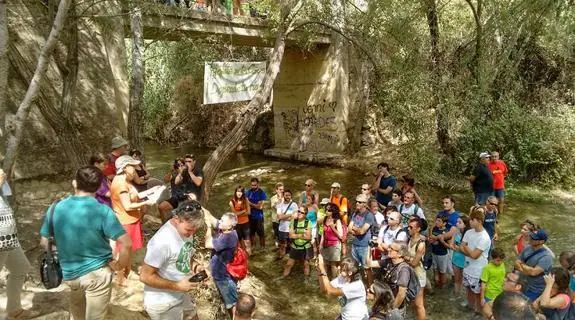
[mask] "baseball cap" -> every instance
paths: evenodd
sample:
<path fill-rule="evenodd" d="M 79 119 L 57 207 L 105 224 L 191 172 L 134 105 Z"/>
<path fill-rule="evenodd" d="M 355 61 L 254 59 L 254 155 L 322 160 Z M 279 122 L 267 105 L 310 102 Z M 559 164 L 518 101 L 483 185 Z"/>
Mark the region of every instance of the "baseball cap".
<path fill-rule="evenodd" d="M 532 240 L 541 241 L 539 240 L 546 241 L 547 241 L 548 237 L 548 236 L 545 230 L 543 229 L 539 229 L 530 233 L 530 237 Z"/>
<path fill-rule="evenodd" d="M 331 201 L 327 198 L 323 198 L 320 203 L 320 205 L 325 205 L 329 203 Z"/>
<path fill-rule="evenodd" d="M 121 174 L 124 168 L 128 165 L 139 165 L 141 162 L 138 160 L 133 159 L 131 156 L 127 155 L 123 155 L 118 158 L 115 162 L 116 172 L 116 174 Z"/>
<path fill-rule="evenodd" d="M 341 187 L 340 183 L 336 182 L 334 182 L 333 184 L 332 182 L 331 188 L 341 188 Z"/>
<path fill-rule="evenodd" d="M 120 136 L 115 136 L 111 141 L 111 148 L 114 149 L 120 148 L 120 147 L 129 145 L 129 142 L 122 137 Z"/>
<path fill-rule="evenodd" d="M 484 158 L 489 158 L 492 156 L 487 152 L 483 152 L 479 154 L 479 158 L 483 159 Z"/>

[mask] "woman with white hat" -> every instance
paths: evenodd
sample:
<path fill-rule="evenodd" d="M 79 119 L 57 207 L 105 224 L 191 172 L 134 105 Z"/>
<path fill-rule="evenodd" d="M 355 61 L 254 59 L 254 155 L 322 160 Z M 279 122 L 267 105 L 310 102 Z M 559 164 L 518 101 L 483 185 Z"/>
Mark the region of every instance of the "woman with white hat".
<path fill-rule="evenodd" d="M 119 157 L 115 163 L 117 172 L 110 186 L 112 207 L 119 221 L 123 226 L 132 241 L 132 251 L 134 252 L 144 247 L 144 237 L 142 229 L 142 210 L 148 206 L 154 204 L 154 201 L 150 200 L 139 202 L 138 192 L 133 183 L 134 178 L 136 175 L 136 170 L 135 166 L 139 165 L 141 161 L 133 159 L 131 156 L 124 155 Z M 119 244 L 115 245 L 114 252 L 119 253 Z M 120 276 L 117 282 L 122 283 L 124 277 Z M 128 274 L 130 270 L 126 270 L 124 274 Z"/>

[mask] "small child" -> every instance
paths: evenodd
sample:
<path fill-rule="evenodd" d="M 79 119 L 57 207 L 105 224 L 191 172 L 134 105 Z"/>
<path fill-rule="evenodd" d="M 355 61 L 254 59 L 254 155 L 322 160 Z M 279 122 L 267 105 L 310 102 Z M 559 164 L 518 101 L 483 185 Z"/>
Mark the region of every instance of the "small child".
<path fill-rule="evenodd" d="M 450 231 L 447 227 L 448 217 L 437 215 L 434 226 L 429 237 L 431 245 L 435 283 L 437 288 L 442 288 L 446 283 L 446 274 L 449 269 L 449 265 L 451 262 L 449 257 L 447 248 L 443 242 L 441 242 L 438 236 L 439 236 Z"/>
<path fill-rule="evenodd" d="M 483 301 L 482 306 L 483 306 L 482 311 L 484 315 L 491 313 L 486 311 L 485 305 L 494 300 L 503 290 L 503 283 L 505 279 L 506 271 L 504 263 L 505 255 L 504 251 L 500 248 L 496 248 L 491 251 L 491 260 L 483 269 L 481 277 L 481 286 L 480 301 Z"/>

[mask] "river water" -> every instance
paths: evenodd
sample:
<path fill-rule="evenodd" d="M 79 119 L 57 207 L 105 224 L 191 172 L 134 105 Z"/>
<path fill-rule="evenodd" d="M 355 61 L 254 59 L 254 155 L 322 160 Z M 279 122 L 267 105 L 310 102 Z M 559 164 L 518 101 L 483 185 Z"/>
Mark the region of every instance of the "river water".
<path fill-rule="evenodd" d="M 233 155 L 224 163 L 211 193 L 208 208 L 217 216 L 228 210 L 228 203 L 236 186 L 240 184 L 248 187 L 250 177 L 255 176 L 259 178 L 261 187 L 271 197 L 274 193 L 274 183 L 281 181 L 295 194 L 302 191 L 306 178 L 312 178 L 318 182 L 317 188 L 322 198 L 329 195 L 329 188 L 332 182 L 339 182 L 342 186 L 342 191 L 349 199 L 360 191 L 361 183 L 373 183 L 374 177 L 354 170 L 339 168 L 323 167 L 273 160 L 259 155 L 238 153 Z M 295 267 L 288 279 L 279 281 L 273 280 L 282 274 L 283 264 L 275 259 L 276 253 L 269 249 L 264 252 L 256 252 L 250 259 L 250 272 L 262 281 L 266 287 L 261 289 L 272 293 L 271 303 L 280 316 L 276 319 L 335 319 L 340 309 L 337 300 L 320 292 L 317 283 L 315 269 L 312 273 L 313 283 L 304 283 L 302 267 Z M 548 244 L 557 255 L 563 250 L 573 249 L 575 220 L 573 207 L 559 204 L 542 204 L 518 201 L 511 199 L 503 216 L 499 218 L 500 238 L 496 245 L 503 248 L 507 254 L 506 266 L 509 271 L 515 258 L 512 248 L 513 239 L 519 233 L 519 223 L 528 218 L 540 223 L 548 232 L 550 236 Z M 206 161 L 210 151 L 184 147 L 170 147 L 150 144 L 146 145 L 145 156 L 148 166 L 154 177 L 161 178 L 167 173 L 174 159 L 188 153 L 196 154 L 200 166 Z M 459 300 L 454 297 L 453 288 L 436 291 L 426 296 L 426 308 L 429 319 L 453 320 L 458 319 L 471 319 L 474 315 L 464 312 L 459 306 Z M 433 218 L 441 208 L 441 198 L 447 191 L 421 187 L 417 188 L 424 202 L 423 208 L 428 219 Z M 472 193 L 453 193 L 459 211 L 466 212 L 472 204 Z M 268 236 L 268 245 L 273 243 Z M 271 234 L 269 225 L 266 231 Z"/>

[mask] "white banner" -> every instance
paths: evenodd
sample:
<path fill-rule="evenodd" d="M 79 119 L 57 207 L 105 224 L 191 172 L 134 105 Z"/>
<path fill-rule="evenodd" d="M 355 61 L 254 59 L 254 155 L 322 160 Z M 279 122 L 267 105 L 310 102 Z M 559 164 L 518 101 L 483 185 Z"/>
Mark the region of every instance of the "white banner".
<path fill-rule="evenodd" d="M 266 62 L 205 62 L 203 103 L 207 104 L 224 103 L 229 102 L 251 100 L 259 88 L 265 75 L 266 67 Z"/>

